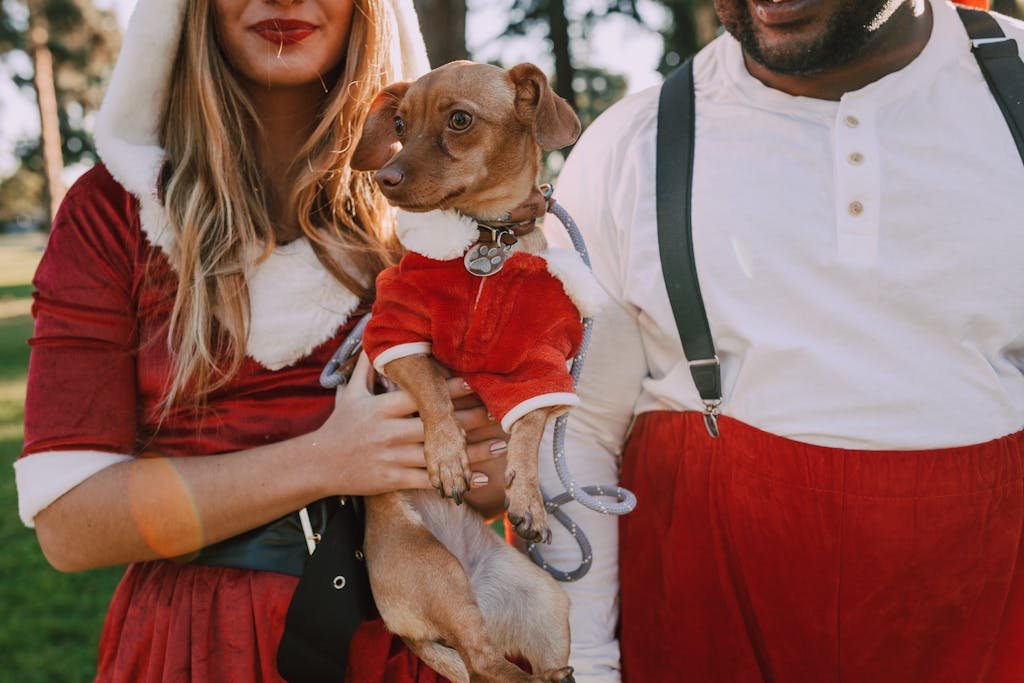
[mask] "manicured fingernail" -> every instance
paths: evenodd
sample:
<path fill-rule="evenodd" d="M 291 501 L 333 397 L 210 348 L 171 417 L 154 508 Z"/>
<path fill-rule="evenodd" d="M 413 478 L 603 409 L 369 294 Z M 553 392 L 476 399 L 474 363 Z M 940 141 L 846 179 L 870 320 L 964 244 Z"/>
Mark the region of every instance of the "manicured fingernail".
<path fill-rule="evenodd" d="M 489 448 L 490 452 L 495 454 L 505 452 L 507 449 L 508 444 L 504 441 L 497 441 L 492 443 Z"/>
<path fill-rule="evenodd" d="M 478 487 L 486 485 L 489 481 L 488 475 L 481 473 L 474 473 L 471 478 L 471 483 L 474 487 Z"/>
<path fill-rule="evenodd" d="M 463 381 L 462 385 L 465 391 L 472 391 L 472 389 L 468 383 L 464 381 Z"/>

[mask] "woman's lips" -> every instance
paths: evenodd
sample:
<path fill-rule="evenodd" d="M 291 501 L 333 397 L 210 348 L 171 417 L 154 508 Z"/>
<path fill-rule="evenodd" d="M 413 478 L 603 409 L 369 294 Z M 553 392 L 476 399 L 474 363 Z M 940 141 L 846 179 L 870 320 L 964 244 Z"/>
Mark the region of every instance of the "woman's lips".
<path fill-rule="evenodd" d="M 317 29 L 316 25 L 304 21 L 292 19 L 268 19 L 249 26 L 251 30 L 264 39 L 277 45 L 290 45 L 300 43 L 311 35 Z"/>

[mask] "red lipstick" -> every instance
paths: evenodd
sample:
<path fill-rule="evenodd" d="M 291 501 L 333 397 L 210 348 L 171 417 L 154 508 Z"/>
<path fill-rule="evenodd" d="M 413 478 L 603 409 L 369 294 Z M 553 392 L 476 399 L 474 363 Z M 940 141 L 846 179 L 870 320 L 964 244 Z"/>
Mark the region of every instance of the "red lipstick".
<path fill-rule="evenodd" d="M 311 35 L 318 28 L 315 24 L 295 19 L 273 18 L 256 23 L 248 28 L 266 40 L 277 45 L 290 45 L 300 43 Z"/>

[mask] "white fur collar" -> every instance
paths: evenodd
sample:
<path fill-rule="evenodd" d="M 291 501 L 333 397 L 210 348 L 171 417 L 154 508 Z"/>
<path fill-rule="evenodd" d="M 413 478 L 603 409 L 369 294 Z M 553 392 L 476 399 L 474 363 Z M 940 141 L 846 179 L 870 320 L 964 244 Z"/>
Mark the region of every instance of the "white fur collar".
<path fill-rule="evenodd" d="M 138 0 L 124 37 L 120 54 L 95 123 L 95 139 L 98 152 L 111 175 L 140 202 L 140 227 L 150 243 L 162 250 L 176 269 L 175 240 L 156 192 L 158 178 L 165 156 L 159 145 L 159 128 L 183 23 L 186 0 Z M 357 298 L 323 270 L 306 239 L 275 250 L 270 257 L 247 270 L 251 309 L 251 328 L 248 340 L 248 355 L 273 371 L 294 363 L 333 335 L 358 303 Z M 388 81 L 413 79 L 430 70 L 412 0 L 385 0 L 384 4 L 390 29 L 393 70 L 387 77 Z"/>
<path fill-rule="evenodd" d="M 276 370 L 289 366 L 305 356 L 336 333 L 359 304 L 359 298 L 339 283 L 319 262 L 308 240 L 300 239 L 275 249 L 271 256 L 248 271 L 247 276 L 252 313 L 247 344 L 247 354 L 266 368 Z"/>
<path fill-rule="evenodd" d="M 448 260 L 461 257 L 471 245 L 479 239 L 479 233 L 476 221 L 457 212 L 438 210 L 417 213 L 397 210 L 396 234 L 404 248 L 435 260 Z"/>

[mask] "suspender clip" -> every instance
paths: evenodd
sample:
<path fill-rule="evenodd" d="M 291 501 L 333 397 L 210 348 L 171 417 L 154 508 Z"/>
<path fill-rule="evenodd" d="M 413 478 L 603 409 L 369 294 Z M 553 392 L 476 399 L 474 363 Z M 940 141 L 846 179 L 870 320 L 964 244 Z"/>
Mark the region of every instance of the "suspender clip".
<path fill-rule="evenodd" d="M 705 406 L 704 415 L 705 425 L 710 436 L 717 439 L 720 433 L 718 428 L 717 419 L 720 413 L 721 399 L 712 401 L 704 401 Z"/>

